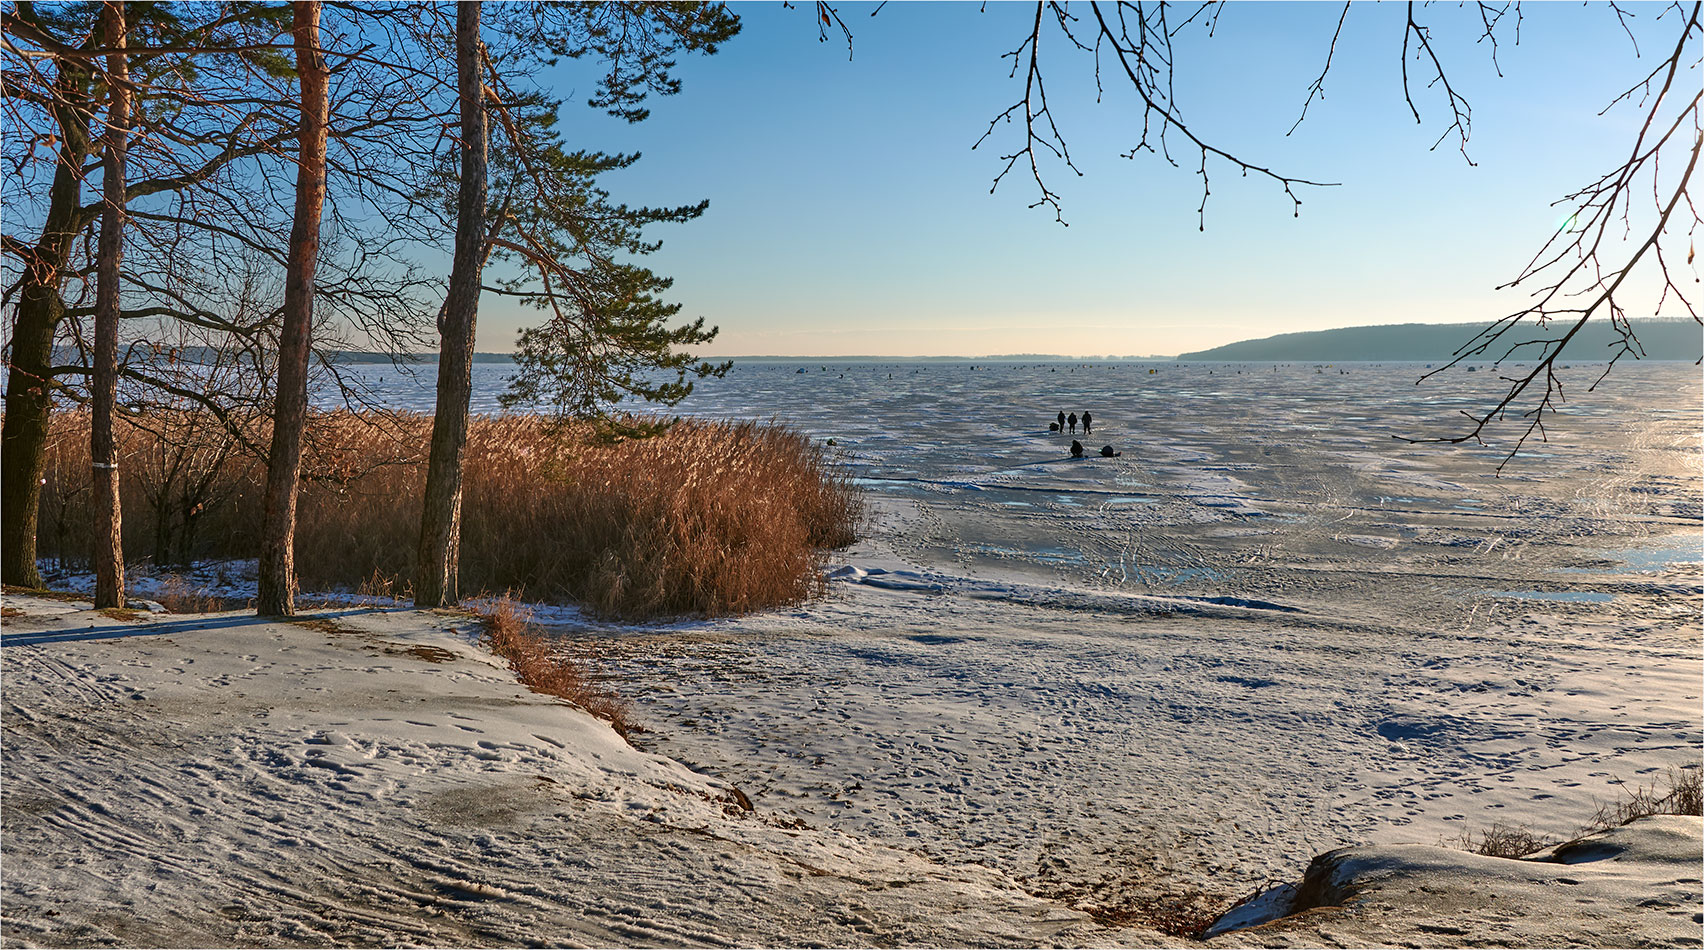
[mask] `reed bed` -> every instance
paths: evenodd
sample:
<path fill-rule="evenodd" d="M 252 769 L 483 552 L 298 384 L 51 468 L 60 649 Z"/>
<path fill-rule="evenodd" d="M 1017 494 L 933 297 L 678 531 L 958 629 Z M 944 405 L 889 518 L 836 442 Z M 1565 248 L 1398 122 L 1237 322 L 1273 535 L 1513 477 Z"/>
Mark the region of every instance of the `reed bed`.
<path fill-rule="evenodd" d="M 684 420 L 647 439 L 621 439 L 591 425 L 560 425 L 532 415 L 474 419 L 465 456 L 460 573 L 462 592 L 517 590 L 536 601 L 577 603 L 597 615 L 622 619 L 731 614 L 802 602 L 820 590 L 823 553 L 852 541 L 862 512 L 859 495 L 818 444 L 784 426 Z M 296 536 L 296 567 L 303 587 L 353 589 L 376 578 L 405 582 L 414 572 L 430 418 L 339 412 L 316 415 L 307 434 Z M 165 566 L 201 560 L 254 557 L 260 525 L 264 463 L 202 413 L 161 414 L 126 421 L 118 430 L 127 563 Z M 70 411 L 56 417 L 43 495 L 39 547 L 42 556 L 78 570 L 90 552 L 88 414 Z M 243 433 L 251 445 L 267 444 L 263 423 Z"/>

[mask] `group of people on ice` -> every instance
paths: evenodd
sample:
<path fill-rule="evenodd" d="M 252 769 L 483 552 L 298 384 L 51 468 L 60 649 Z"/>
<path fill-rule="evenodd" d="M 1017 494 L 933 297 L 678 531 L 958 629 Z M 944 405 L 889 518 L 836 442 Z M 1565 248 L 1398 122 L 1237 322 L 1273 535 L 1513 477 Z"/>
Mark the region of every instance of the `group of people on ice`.
<path fill-rule="evenodd" d="M 1079 418 L 1076 413 L 1068 414 L 1062 411 L 1058 414 L 1057 422 L 1048 424 L 1050 431 L 1076 434 Z M 1082 432 L 1086 436 L 1092 433 L 1093 418 L 1089 411 L 1084 411 L 1081 416 Z M 1071 457 L 1083 458 L 1086 450 L 1080 441 L 1073 439 L 1071 445 Z M 1114 457 L 1121 456 L 1123 452 L 1115 451 L 1111 445 L 1101 447 L 1099 454 L 1103 457 Z"/>
<path fill-rule="evenodd" d="M 1057 424 L 1050 426 L 1050 430 L 1063 432 L 1068 430 L 1074 435 L 1080 418 L 1075 413 L 1067 414 L 1063 411 L 1058 414 Z M 1086 410 L 1082 415 L 1081 420 L 1084 435 L 1092 433 L 1092 415 Z"/>

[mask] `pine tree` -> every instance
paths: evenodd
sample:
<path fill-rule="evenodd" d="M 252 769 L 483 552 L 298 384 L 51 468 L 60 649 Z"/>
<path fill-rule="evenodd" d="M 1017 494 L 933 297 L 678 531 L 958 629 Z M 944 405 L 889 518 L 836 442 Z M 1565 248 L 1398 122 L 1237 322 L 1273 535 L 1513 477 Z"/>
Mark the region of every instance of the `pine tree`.
<path fill-rule="evenodd" d="M 678 92 L 681 84 L 669 74 L 676 50 L 711 52 L 737 31 L 737 19 L 720 6 L 657 2 L 653 4 L 543 4 L 504 8 L 492 28 L 502 47 L 492 56 L 480 44 L 480 4 L 459 6 L 456 41 L 461 130 L 455 173 L 443 172 L 444 184 L 454 182 L 458 223 L 450 289 L 439 319 L 441 339 L 437 398 L 418 552 L 416 604 L 437 607 L 457 600 L 462 456 L 467 436 L 475 321 L 482 274 L 488 258 L 513 267 L 501 286 L 549 315 L 543 324 L 524 332 L 509 404 L 547 405 L 560 414 L 593 415 L 628 394 L 672 404 L 691 390 L 685 374 L 721 374 L 728 368 L 698 361 L 683 349 L 714 338 L 702 321 L 671 327 L 680 306 L 659 300 L 670 281 L 617 258 L 655 250 L 639 236 L 648 222 L 690 220 L 705 211 L 706 203 L 664 210 L 613 205 L 595 183 L 598 174 L 629 165 L 638 157 L 568 151 L 554 127 L 563 103 L 540 94 L 516 94 L 511 83 L 559 57 L 592 56 L 609 68 L 590 104 L 634 123 L 646 119 L 645 96 Z M 498 118 L 499 146 L 490 162 L 485 97 Z M 495 212 L 487 215 L 487 185 L 504 196 Z M 675 371 L 674 381 L 651 382 L 658 369 Z M 490 67 L 487 82 L 479 77 L 480 58 Z"/>
<path fill-rule="evenodd" d="M 631 166 L 640 156 L 569 149 L 555 125 L 561 103 L 541 94 L 518 94 L 502 88 L 501 141 L 492 156 L 493 189 L 509 209 L 492 244 L 493 259 L 507 267 L 497 286 L 545 315 L 541 323 L 520 333 L 516 355 L 517 370 L 501 400 L 506 407 L 544 410 L 560 417 L 601 418 L 626 397 L 673 406 L 692 391 L 692 379 L 724 375 L 730 363 L 714 364 L 691 355 L 690 348 L 712 341 L 717 331 L 700 319 L 676 323 L 681 306 L 662 299 L 672 282 L 633 261 L 659 248 L 642 235 L 648 224 L 689 221 L 703 214 L 709 202 L 663 209 L 616 204 L 597 183 L 601 175 Z M 674 94 L 681 85 L 669 72 L 679 49 L 710 53 L 739 30 L 736 18 L 722 7 L 675 3 L 629 5 L 558 5 L 555 19 L 521 38 L 557 57 L 597 57 L 609 67 L 589 104 L 633 123 L 649 115 L 643 104 L 647 93 Z"/>

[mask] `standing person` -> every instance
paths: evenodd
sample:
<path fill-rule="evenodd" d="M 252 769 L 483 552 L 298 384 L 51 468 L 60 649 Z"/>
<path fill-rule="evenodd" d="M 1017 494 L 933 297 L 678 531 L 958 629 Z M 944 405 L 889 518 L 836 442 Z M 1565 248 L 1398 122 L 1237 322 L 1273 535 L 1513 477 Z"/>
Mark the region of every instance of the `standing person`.
<path fill-rule="evenodd" d="M 1074 412 L 1068 416 L 1068 422 L 1071 434 L 1075 434 L 1078 421 L 1078 417 Z"/>
<path fill-rule="evenodd" d="M 1058 428 L 1061 432 L 1065 431 L 1066 421 L 1066 415 L 1062 410 L 1058 415 Z"/>
<path fill-rule="evenodd" d="M 1087 410 L 1082 415 L 1083 430 L 1085 435 L 1090 434 L 1092 430 L 1092 416 Z"/>

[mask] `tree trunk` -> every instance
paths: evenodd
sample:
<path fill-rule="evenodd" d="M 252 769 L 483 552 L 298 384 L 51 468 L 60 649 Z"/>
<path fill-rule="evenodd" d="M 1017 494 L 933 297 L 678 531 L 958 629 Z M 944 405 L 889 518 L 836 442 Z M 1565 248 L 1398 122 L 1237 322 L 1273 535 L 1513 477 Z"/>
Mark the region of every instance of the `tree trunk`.
<path fill-rule="evenodd" d="M 294 44 L 300 83 L 300 128 L 294 218 L 290 237 L 279 349 L 278 383 L 266 484 L 258 580 L 257 614 L 287 616 L 294 614 L 295 578 L 293 548 L 298 480 L 307 406 L 307 379 L 320 225 L 326 185 L 326 150 L 328 102 L 328 72 L 319 48 L 320 3 L 316 0 L 298 0 L 292 3 Z"/>
<path fill-rule="evenodd" d="M 49 208 L 40 238 L 23 270 L 9 355 L 4 422 L 0 429 L 0 581 L 30 588 L 42 586 L 36 563 L 38 518 L 52 405 L 51 392 L 54 334 L 66 310 L 61 295 L 68 258 L 78 226 L 83 170 L 91 151 L 87 105 L 87 69 L 74 59 L 56 60 L 55 114 L 60 140 L 59 161 L 49 193 Z M 16 5 L 20 16 L 28 12 L 26 3 Z"/>
<path fill-rule="evenodd" d="M 51 282 L 25 278 L 29 283 L 21 292 L 9 357 L 5 417 L 0 432 L 0 576 L 6 584 L 34 588 L 43 586 L 36 564 L 38 516 L 52 403 L 49 389 L 54 331 L 64 311 L 55 276 Z M 57 275 L 63 268 L 48 268 Z"/>
<path fill-rule="evenodd" d="M 127 148 L 130 102 L 126 56 L 126 23 L 122 0 L 104 0 L 102 12 L 105 40 L 116 51 L 107 56 L 108 111 L 103 168 L 103 211 L 98 244 L 96 307 L 91 391 L 93 405 L 91 435 L 94 558 L 96 579 L 94 603 L 97 608 L 125 606 L 125 587 L 118 463 L 113 428 L 116 401 L 118 329 L 120 310 L 120 265 L 122 261 Z"/>
<path fill-rule="evenodd" d="M 461 115 L 460 174 L 457 227 L 450 285 L 440 323 L 441 346 L 437 380 L 437 397 L 421 527 L 415 603 L 422 607 L 446 606 L 459 600 L 458 582 L 463 463 L 468 430 L 472 364 L 482 274 L 487 202 L 487 130 L 480 65 L 480 3 L 467 1 L 457 6 L 456 56 Z"/>

